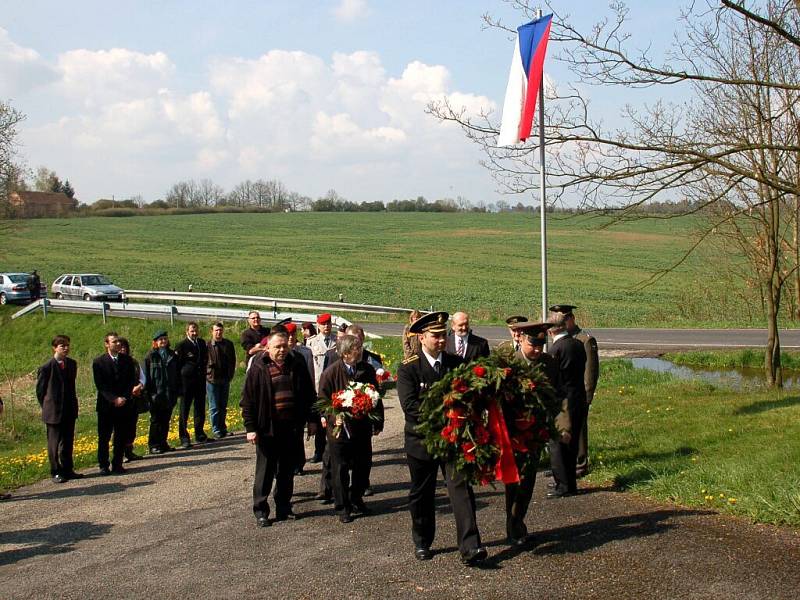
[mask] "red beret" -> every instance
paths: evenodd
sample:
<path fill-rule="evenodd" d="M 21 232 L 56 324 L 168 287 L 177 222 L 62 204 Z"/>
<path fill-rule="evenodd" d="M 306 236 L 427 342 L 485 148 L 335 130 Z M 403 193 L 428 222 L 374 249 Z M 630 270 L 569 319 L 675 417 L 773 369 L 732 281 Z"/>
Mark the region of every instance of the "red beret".
<path fill-rule="evenodd" d="M 294 323 L 288 323 L 284 325 L 284 326 L 286 330 L 290 335 L 294 335 L 295 334 L 297 329 L 297 325 Z"/>
<path fill-rule="evenodd" d="M 319 324 L 323 324 L 331 322 L 331 315 L 328 313 L 324 313 L 317 316 L 317 323 Z"/>

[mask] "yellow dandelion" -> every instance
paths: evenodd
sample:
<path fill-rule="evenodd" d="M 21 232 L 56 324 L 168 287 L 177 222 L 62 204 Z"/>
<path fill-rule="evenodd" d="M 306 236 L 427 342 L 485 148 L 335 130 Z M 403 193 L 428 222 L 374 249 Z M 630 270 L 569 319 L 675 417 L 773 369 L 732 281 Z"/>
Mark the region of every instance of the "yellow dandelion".
<path fill-rule="evenodd" d="M 736 504 L 737 500 L 736 498 L 729 498 L 728 501 L 731 504 Z"/>
<path fill-rule="evenodd" d="M 720 493 L 719 496 L 720 498 L 724 498 L 725 497 L 723 493 Z"/>

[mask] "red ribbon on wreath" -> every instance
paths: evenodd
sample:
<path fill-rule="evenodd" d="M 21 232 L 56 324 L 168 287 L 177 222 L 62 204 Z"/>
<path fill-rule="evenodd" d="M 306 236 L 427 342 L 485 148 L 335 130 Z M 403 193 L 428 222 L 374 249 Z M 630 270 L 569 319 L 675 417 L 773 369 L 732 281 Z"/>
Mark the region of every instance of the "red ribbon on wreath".
<path fill-rule="evenodd" d="M 495 468 L 495 473 L 496 479 L 506 484 L 518 483 L 520 479 L 507 427 L 503 415 L 496 402 L 491 402 L 488 409 L 488 425 L 493 437 L 500 446 L 501 453 Z"/>

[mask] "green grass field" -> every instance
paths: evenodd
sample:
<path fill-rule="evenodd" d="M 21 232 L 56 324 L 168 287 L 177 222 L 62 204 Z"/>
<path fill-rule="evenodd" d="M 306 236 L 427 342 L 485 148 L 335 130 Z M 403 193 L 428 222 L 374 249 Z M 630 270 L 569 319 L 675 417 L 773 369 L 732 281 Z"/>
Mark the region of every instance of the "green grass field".
<path fill-rule="evenodd" d="M 17 230 L 5 233 L 0 254 L 0 270 L 38 270 L 48 284 L 62 272 L 103 272 L 124 289 L 186 289 L 192 283 L 194 290 L 333 300 L 342 292 L 346 301 L 397 306 L 469 311 L 477 322 L 501 322 L 507 315 L 539 313 L 540 291 L 538 217 L 524 214 L 350 213 L 297 213 L 289 214 L 228 214 L 114 218 L 46 219 L 16 222 Z M 743 288 L 739 282 L 726 281 L 717 271 L 721 257 L 708 257 L 702 250 L 654 285 L 637 291 L 637 284 L 677 260 L 691 242 L 692 219 L 647 220 L 600 230 L 601 220 L 563 217 L 549 220 L 549 299 L 579 305 L 581 322 L 588 326 L 709 326 L 763 326 L 761 321 L 753 321 L 738 294 Z"/>

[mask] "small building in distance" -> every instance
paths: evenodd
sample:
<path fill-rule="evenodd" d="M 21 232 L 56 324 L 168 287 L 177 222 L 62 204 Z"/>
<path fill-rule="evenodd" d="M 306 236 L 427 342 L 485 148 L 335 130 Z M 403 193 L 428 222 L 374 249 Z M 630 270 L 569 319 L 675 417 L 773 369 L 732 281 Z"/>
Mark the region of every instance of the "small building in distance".
<path fill-rule="evenodd" d="M 60 217 L 65 216 L 73 212 L 77 205 L 77 200 L 69 198 L 65 193 L 26 191 L 16 191 L 9 194 L 9 205 L 15 217 L 20 218 L 43 217 Z"/>

